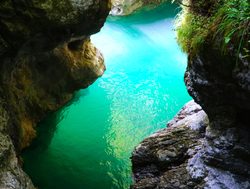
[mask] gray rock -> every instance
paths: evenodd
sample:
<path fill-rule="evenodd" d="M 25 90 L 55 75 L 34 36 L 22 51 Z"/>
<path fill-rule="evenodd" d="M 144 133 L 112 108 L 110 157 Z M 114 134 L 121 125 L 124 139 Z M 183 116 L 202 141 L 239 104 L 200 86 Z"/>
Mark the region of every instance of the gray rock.
<path fill-rule="evenodd" d="M 244 132 L 244 128 L 225 128 L 222 130 L 216 130 L 211 127 L 206 114 L 201 107 L 192 101 L 186 104 L 173 120 L 168 123 L 168 128 L 159 131 L 144 140 L 135 150 L 132 155 L 132 159 L 134 178 L 134 185 L 130 188 L 139 189 L 151 188 L 158 189 L 183 188 L 232 189 L 246 189 L 250 188 L 249 181 L 250 176 L 249 157 L 249 136 L 248 132 Z"/>
<path fill-rule="evenodd" d="M 195 172 L 195 167 L 197 164 L 194 160 L 189 163 L 189 160 L 196 155 L 198 150 L 201 149 L 205 132 L 205 128 L 208 126 L 209 122 L 205 113 L 198 104 L 191 101 L 184 106 L 184 107 L 173 120 L 168 123 L 168 128 L 159 131 L 145 139 L 134 151 L 132 155 L 132 159 L 134 178 L 135 184 L 131 187 L 135 189 L 144 188 L 157 188 L 161 189 L 170 188 L 194 188 L 197 182 L 201 184 L 201 179 L 196 178 L 192 178 L 188 172 L 189 168 L 189 164 L 191 165 L 196 177 L 199 174 L 202 179 L 204 175 L 200 173 Z"/>
<path fill-rule="evenodd" d="M 6 131 L 6 128 L 8 124 L 8 120 L 9 120 L 8 116 L 6 113 L 1 113 L 0 116 L 0 126 L 5 129 L 0 130 L 0 189 L 33 189 L 35 188 L 32 183 L 28 176 L 23 172 L 16 156 L 16 153 L 14 149 L 14 146 L 11 139 L 8 135 Z M 0 110 L 1 112 L 5 112 L 5 109 L 0 104 Z"/>

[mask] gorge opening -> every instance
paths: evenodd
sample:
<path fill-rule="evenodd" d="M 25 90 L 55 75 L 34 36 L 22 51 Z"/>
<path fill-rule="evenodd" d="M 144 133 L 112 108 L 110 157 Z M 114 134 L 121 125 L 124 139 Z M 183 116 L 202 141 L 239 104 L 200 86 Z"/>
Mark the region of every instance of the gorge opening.
<path fill-rule="evenodd" d="M 101 31 L 91 37 L 92 41 L 103 54 L 105 59 L 107 69 L 103 76 L 87 89 L 76 92 L 73 99 L 65 106 L 56 112 L 49 115 L 38 127 L 38 136 L 30 147 L 23 152 L 24 169 L 29 175 L 36 186 L 41 189 L 52 189 L 56 188 L 65 189 L 71 188 L 78 189 L 127 189 L 131 183 L 131 165 L 130 160 L 131 152 L 140 141 L 147 136 L 160 129 L 166 127 L 167 121 L 171 119 L 185 103 L 191 99 L 187 93 L 184 83 L 183 77 L 186 66 L 186 55 L 182 53 L 176 42 L 174 27 L 174 19 L 179 10 L 177 6 L 166 3 L 152 10 L 143 10 L 132 15 L 124 17 L 109 17 Z"/>

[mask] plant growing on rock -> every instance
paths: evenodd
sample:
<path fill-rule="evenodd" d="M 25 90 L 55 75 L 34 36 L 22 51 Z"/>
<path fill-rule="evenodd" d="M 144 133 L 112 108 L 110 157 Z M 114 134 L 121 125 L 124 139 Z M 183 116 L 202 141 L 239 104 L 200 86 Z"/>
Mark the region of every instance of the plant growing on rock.
<path fill-rule="evenodd" d="M 181 46 L 183 50 L 191 55 L 195 55 L 203 49 L 204 45 L 212 42 L 216 42 L 220 48 L 221 53 L 225 54 L 232 53 L 237 53 L 237 56 L 240 56 L 244 58 L 249 58 L 250 54 L 249 52 L 250 40 L 250 2 L 247 0 L 215 0 L 211 3 L 212 2 L 201 1 L 197 2 L 193 0 L 185 0 L 180 3 L 183 8 L 177 19 L 177 31 L 178 41 Z M 232 47 L 235 49 L 233 52 L 231 51 Z M 176 2 L 180 2 L 179 0 Z"/>

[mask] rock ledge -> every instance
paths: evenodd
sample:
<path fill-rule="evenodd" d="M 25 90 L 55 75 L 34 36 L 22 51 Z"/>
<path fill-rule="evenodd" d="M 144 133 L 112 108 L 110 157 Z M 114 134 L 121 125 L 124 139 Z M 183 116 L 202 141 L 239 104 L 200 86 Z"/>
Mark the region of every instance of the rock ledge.
<path fill-rule="evenodd" d="M 218 189 L 222 188 L 229 189 L 245 189 L 250 188 L 248 163 L 238 159 L 231 154 L 229 150 L 232 146 L 236 147 L 241 145 L 234 134 L 235 130 L 226 130 L 224 135 L 213 133 L 213 142 L 214 146 L 208 144 L 211 139 L 211 132 L 210 135 L 210 140 L 208 135 L 210 130 L 209 121 L 207 115 L 193 100 L 185 105 L 172 121 L 168 122 L 168 128 L 159 131 L 144 140 L 134 151 L 132 155 L 132 159 L 134 178 L 135 184 L 130 188 L 137 189 L 168 189 L 185 188 L 196 189 L 205 188 Z M 220 155 L 228 153 L 227 159 L 216 158 Z M 223 164 L 227 164 L 228 168 L 223 167 Z M 233 170 L 229 171 L 231 165 Z"/>

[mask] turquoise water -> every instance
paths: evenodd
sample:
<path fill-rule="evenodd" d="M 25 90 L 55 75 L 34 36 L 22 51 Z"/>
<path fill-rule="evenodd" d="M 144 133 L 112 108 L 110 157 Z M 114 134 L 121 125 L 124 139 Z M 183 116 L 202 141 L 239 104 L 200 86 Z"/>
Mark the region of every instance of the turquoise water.
<path fill-rule="evenodd" d="M 103 53 L 106 61 L 107 70 L 103 76 L 87 89 L 78 91 L 71 102 L 56 112 L 48 116 L 44 121 L 39 124 L 39 135 L 30 148 L 23 153 L 25 171 L 31 176 L 35 185 L 42 189 L 128 189 L 131 182 L 131 164 L 129 158 L 134 147 L 145 137 L 157 130 L 166 126 L 166 124 L 190 98 L 187 93 L 184 85 L 183 78 L 186 65 L 186 56 L 180 50 L 176 42 L 173 27 L 173 21 L 176 14 L 176 7 L 167 4 L 150 11 L 144 10 L 137 14 L 129 17 L 115 18 L 109 18 L 101 32 L 91 37 L 93 42 Z"/>

